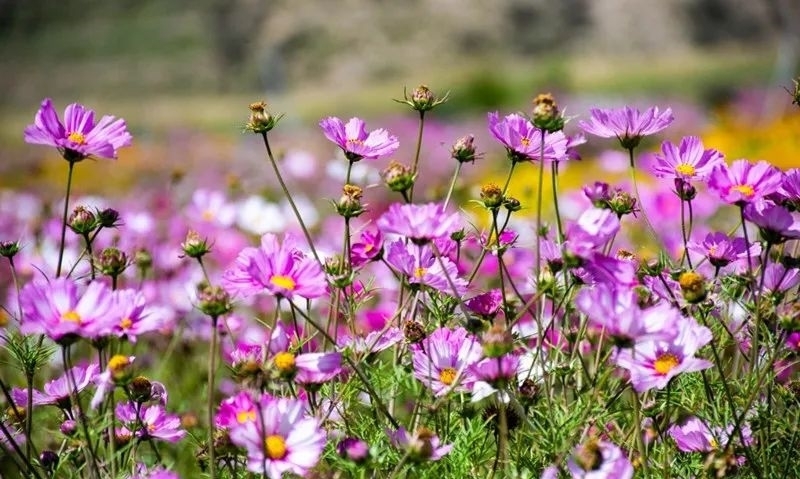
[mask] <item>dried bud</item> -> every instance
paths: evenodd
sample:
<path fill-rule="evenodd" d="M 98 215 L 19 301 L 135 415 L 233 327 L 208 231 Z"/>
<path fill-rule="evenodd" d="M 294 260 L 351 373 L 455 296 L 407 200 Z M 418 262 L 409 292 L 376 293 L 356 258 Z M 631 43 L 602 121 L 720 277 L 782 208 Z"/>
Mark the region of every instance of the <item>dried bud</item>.
<path fill-rule="evenodd" d="M 412 91 L 410 97 L 404 89 L 404 100 L 394 100 L 408 105 L 413 109 L 422 113 L 426 112 L 447 101 L 449 96 L 449 91 L 444 97 L 438 98 L 426 85 L 420 85 Z"/>
<path fill-rule="evenodd" d="M 337 446 L 337 453 L 343 458 L 358 464 L 368 461 L 370 453 L 368 444 L 364 441 L 358 438 L 352 437 L 347 437 L 342 439 Z"/>
<path fill-rule="evenodd" d="M 419 343 L 425 339 L 426 333 L 423 325 L 417 321 L 411 320 L 405 323 L 403 327 L 404 336 L 406 340 L 409 344 L 415 344 Z"/>
<path fill-rule="evenodd" d="M 51 450 L 47 449 L 41 452 L 39 457 L 39 461 L 41 465 L 44 469 L 50 473 L 55 470 L 59 462 L 59 457 L 57 453 Z"/>
<path fill-rule="evenodd" d="M 267 104 L 263 101 L 252 103 L 248 106 L 251 112 L 247 123 L 245 126 L 245 131 L 250 131 L 254 133 L 261 134 L 268 132 L 274 128 L 283 115 L 273 116 L 267 109 Z"/>
<path fill-rule="evenodd" d="M 683 201 L 692 201 L 696 196 L 697 192 L 696 188 L 687 181 L 681 178 L 674 178 L 675 190 L 675 194 Z"/>
<path fill-rule="evenodd" d="M 184 242 L 180 243 L 185 256 L 192 258 L 199 259 L 211 251 L 211 247 L 210 246 L 205 238 L 201 238 L 197 232 L 192 230 L 188 231 Z"/>
<path fill-rule="evenodd" d="M 2 241 L 0 244 L 0 256 L 8 258 L 12 258 L 19 252 L 21 248 L 19 242 L 15 241 Z"/>
<path fill-rule="evenodd" d="M 628 214 L 632 214 L 636 211 L 637 201 L 635 197 L 625 191 L 617 189 L 608 201 L 608 208 L 612 210 L 620 218 Z"/>
<path fill-rule="evenodd" d="M 102 227 L 107 228 L 113 228 L 121 225 L 119 212 L 116 210 L 111 208 L 107 208 L 102 210 L 98 210 L 96 215 L 98 224 Z"/>
<path fill-rule="evenodd" d="M 498 209 L 503 204 L 504 198 L 502 190 L 499 186 L 493 183 L 488 183 L 481 188 L 480 197 L 487 209 L 494 210 Z"/>
<path fill-rule="evenodd" d="M 114 278 L 122 274 L 129 264 L 127 255 L 122 251 L 113 247 L 109 247 L 102 250 L 96 262 L 97 267 L 101 274 Z"/>
<path fill-rule="evenodd" d="M 94 213 L 84 206 L 77 206 L 70 215 L 67 222 L 70 229 L 78 235 L 85 236 L 94 231 L 98 225 L 97 219 Z"/>
<path fill-rule="evenodd" d="M 683 295 L 687 302 L 694 304 L 701 302 L 705 299 L 707 292 L 704 277 L 693 271 L 688 271 L 680 274 L 678 281 L 682 291 Z"/>
<path fill-rule="evenodd" d="M 558 106 L 552 94 L 548 93 L 546 94 L 539 94 L 533 101 L 532 121 L 536 127 L 552 133 L 563 129 L 565 121 L 559 110 Z"/>
<path fill-rule="evenodd" d="M 199 293 L 199 298 L 198 308 L 205 314 L 213 318 L 217 318 L 231 312 L 233 308 L 231 302 L 230 296 L 221 286 L 206 286 Z"/>
<path fill-rule="evenodd" d="M 343 194 L 335 205 L 336 210 L 342 217 L 347 218 L 357 217 L 365 211 L 364 205 L 361 204 L 361 199 L 363 195 L 362 189 L 356 185 L 346 184 L 343 188 Z"/>
<path fill-rule="evenodd" d="M 510 213 L 520 211 L 522 207 L 519 200 L 511 196 L 507 196 L 504 200 L 503 205 L 506 210 Z"/>
<path fill-rule="evenodd" d="M 483 334 L 482 339 L 483 351 L 485 356 L 494 358 L 502 356 L 506 354 L 512 350 L 514 340 L 511 332 L 499 324 L 495 324 Z"/>
<path fill-rule="evenodd" d="M 137 376 L 131 380 L 128 386 L 128 390 L 133 401 L 140 403 L 150 400 L 152 395 L 152 384 L 145 376 Z"/>
<path fill-rule="evenodd" d="M 417 176 L 412 172 L 411 168 L 407 166 L 394 161 L 391 161 L 387 168 L 382 173 L 383 179 L 388 188 L 392 191 L 403 193 L 412 187 Z"/>
<path fill-rule="evenodd" d="M 451 157 L 460 163 L 473 162 L 478 158 L 474 145 L 474 136 L 470 134 L 460 138 L 453 145 L 451 149 Z"/>

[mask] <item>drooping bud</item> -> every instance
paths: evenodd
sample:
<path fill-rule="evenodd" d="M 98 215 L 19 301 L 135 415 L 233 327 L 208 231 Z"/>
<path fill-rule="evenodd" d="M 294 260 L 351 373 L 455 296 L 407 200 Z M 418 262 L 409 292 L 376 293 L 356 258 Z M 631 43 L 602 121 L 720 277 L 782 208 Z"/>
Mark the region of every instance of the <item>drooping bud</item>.
<path fill-rule="evenodd" d="M 562 130 L 566 121 L 560 112 L 557 104 L 552 94 L 548 93 L 546 94 L 539 94 L 533 101 L 532 122 L 536 127 L 551 133 Z"/>
<path fill-rule="evenodd" d="M 98 210 L 96 215 L 98 224 L 102 227 L 107 228 L 113 228 L 118 226 L 121 224 L 120 219 L 120 213 L 116 210 L 111 208 L 107 208 L 102 210 Z"/>
<path fill-rule="evenodd" d="M 0 244 L 0 256 L 8 258 L 13 258 L 21 249 L 20 245 L 18 241 L 2 241 Z"/>
<path fill-rule="evenodd" d="M 395 161 L 391 161 L 387 168 L 383 170 L 382 175 L 384 182 L 391 191 L 403 193 L 410 189 L 414 184 L 416 177 L 411 168 Z"/>
<path fill-rule="evenodd" d="M 96 262 L 97 267 L 101 274 L 114 278 L 120 276 L 129 265 L 129 261 L 125 252 L 113 247 L 109 247 L 102 250 Z"/>
<path fill-rule="evenodd" d="M 678 281 L 682 291 L 683 295 L 687 302 L 694 304 L 701 302 L 705 299 L 707 292 L 704 277 L 701 275 L 693 271 L 686 271 L 680 275 Z"/>
<path fill-rule="evenodd" d="M 77 206 L 70 215 L 67 222 L 70 229 L 75 233 L 82 236 L 88 235 L 96 229 L 98 225 L 97 219 L 94 213 L 84 206 Z"/>
<path fill-rule="evenodd" d="M 474 135 L 470 134 L 460 138 L 453 145 L 451 149 L 451 157 L 460 163 L 473 162 L 478 158 L 474 144 Z"/>
<path fill-rule="evenodd" d="M 522 206 L 519 200 L 510 196 L 506 196 L 503 202 L 504 208 L 510 213 L 516 212 L 521 210 Z"/>
<path fill-rule="evenodd" d="M 497 185 L 493 183 L 488 183 L 481 188 L 480 197 L 485 207 L 490 210 L 495 210 L 502 206 L 504 199 L 502 189 Z"/>
<path fill-rule="evenodd" d="M 350 218 L 357 217 L 366 211 L 364 205 L 362 205 L 361 200 L 363 193 L 362 189 L 356 185 L 346 184 L 343 188 L 343 193 L 339 200 L 335 205 L 336 210 L 343 218 Z"/>
<path fill-rule="evenodd" d="M 675 194 L 683 201 L 692 201 L 696 196 L 697 192 L 696 188 L 687 181 L 681 178 L 674 178 L 675 190 Z"/>
<path fill-rule="evenodd" d="M 185 256 L 192 258 L 199 259 L 211 251 L 211 248 L 206 239 L 201 237 L 196 231 L 191 230 L 187 232 L 185 240 L 180 244 Z"/>
<path fill-rule="evenodd" d="M 233 308 L 229 293 L 220 286 L 210 286 L 206 285 L 199 293 L 198 298 L 198 309 L 205 314 L 213 318 L 217 318 L 231 312 Z"/>
<path fill-rule="evenodd" d="M 254 133 L 260 134 L 268 132 L 274 128 L 283 115 L 274 116 L 268 111 L 266 102 L 262 101 L 250 103 L 249 108 L 251 112 L 247 123 L 245 126 L 245 131 L 250 131 Z"/>

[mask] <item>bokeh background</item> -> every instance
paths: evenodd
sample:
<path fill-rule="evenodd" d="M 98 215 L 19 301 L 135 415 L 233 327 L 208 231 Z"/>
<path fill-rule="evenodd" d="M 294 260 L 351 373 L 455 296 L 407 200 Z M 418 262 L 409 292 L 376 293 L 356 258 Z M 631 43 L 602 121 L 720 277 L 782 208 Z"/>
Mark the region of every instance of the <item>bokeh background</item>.
<path fill-rule="evenodd" d="M 326 180 L 309 172 L 328 171 L 335 154 L 315 126 L 326 115 L 367 117 L 371 127 L 385 126 L 401 137 L 399 160 L 409 162 L 415 130 L 414 114 L 391 99 L 402 97 L 403 90 L 424 83 L 440 94 L 451 91 L 451 101 L 434 113 L 426 139 L 426 155 L 449 174 L 453 165 L 443 160 L 452 141 L 465 133 L 475 133 L 488 162 L 503 152 L 485 136 L 485 111 L 526 111 L 537 92 L 554 92 L 566 114 L 585 117 L 590 106 L 653 105 L 672 106 L 679 120 L 669 137 L 676 142 L 683 133 L 698 133 L 729 156 L 771 160 L 785 167 L 800 165 L 799 122 L 783 87 L 791 88 L 800 55 L 800 2 L 793 0 L 563 0 L 556 2 L 541 0 L 300 0 L 122 0 L 107 2 L 88 0 L 0 0 L 0 186 L 60 191 L 65 170 L 52 151 L 23 144 L 21 133 L 44 97 L 52 97 L 59 110 L 74 101 L 127 119 L 136 141 L 116 163 L 99 163 L 79 171 L 75 185 L 80 194 L 124 194 L 136 183 L 162 184 L 177 176 L 199 173 L 209 181 L 226 180 L 251 191 L 269 180 L 257 140 L 240 134 L 250 101 L 264 99 L 286 117 L 273 137 L 279 153 L 287 155 L 312 185 Z M 601 153 L 587 149 L 587 161 Z"/>

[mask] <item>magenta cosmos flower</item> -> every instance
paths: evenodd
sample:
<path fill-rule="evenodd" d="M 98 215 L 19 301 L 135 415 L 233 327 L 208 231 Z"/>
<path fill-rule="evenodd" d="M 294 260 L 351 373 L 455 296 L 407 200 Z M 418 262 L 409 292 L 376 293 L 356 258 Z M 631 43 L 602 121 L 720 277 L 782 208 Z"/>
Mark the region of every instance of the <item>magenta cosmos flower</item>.
<path fill-rule="evenodd" d="M 594 439 L 590 439 L 584 444 L 577 446 L 567 461 L 568 470 L 574 479 L 629 479 L 633 477 L 634 469 L 627 456 L 618 446 L 610 442 Z"/>
<path fill-rule="evenodd" d="M 710 264 L 716 268 L 722 268 L 736 261 L 746 262 L 748 254 L 747 249 L 747 244 L 743 237 L 737 237 L 731 238 L 726 233 L 720 232 L 708 233 L 702 242 L 690 241 L 688 245 L 689 250 L 696 253 L 704 256 L 708 259 Z M 759 243 L 755 242 L 750 246 L 750 254 L 751 258 L 757 258 L 761 252 L 761 247 Z"/>
<path fill-rule="evenodd" d="M 401 240 L 396 240 L 389 245 L 385 261 L 394 269 L 406 276 L 408 283 L 414 285 L 424 285 L 452 296 L 461 296 L 466 292 L 468 284 L 466 280 L 460 277 L 457 266 L 449 259 L 443 255 L 438 259 L 429 245 L 422 245 L 406 244 Z"/>
<path fill-rule="evenodd" d="M 71 376 L 69 372 L 65 372 L 63 376 L 48 382 L 44 384 L 43 392 L 33 389 L 32 392 L 33 406 L 49 405 L 53 405 L 65 410 L 70 410 L 71 406 L 72 380 L 69 378 L 74 377 L 77 388 L 75 390 L 78 394 L 91 384 L 99 372 L 99 367 L 95 364 L 90 364 L 88 367 L 76 366 L 71 369 Z M 17 405 L 23 405 L 27 404 L 27 390 L 24 390 L 16 388 L 12 390 L 12 397 Z"/>
<path fill-rule="evenodd" d="M 318 463 L 326 442 L 326 435 L 316 418 L 306 415 L 304 403 L 298 400 L 283 398 L 269 398 L 261 401 L 256 412 L 257 420 L 246 422 L 231 429 L 230 434 L 231 442 L 246 449 L 248 459 L 247 468 L 252 472 L 266 475 L 271 479 L 280 479 L 288 472 L 304 477 L 308 471 Z"/>
<path fill-rule="evenodd" d="M 670 107 L 661 112 L 658 107 L 651 107 L 643 113 L 637 109 L 626 106 L 619 109 L 590 109 L 590 120 L 579 122 L 580 127 L 589 134 L 605 138 L 617 138 L 624 149 L 633 149 L 638 145 L 642 137 L 654 134 L 665 129 L 673 122 L 674 118 Z"/>
<path fill-rule="evenodd" d="M 382 231 L 402 235 L 417 243 L 426 243 L 436 239 L 447 238 L 460 227 L 460 218 L 458 213 L 449 214 L 445 212 L 443 206 L 437 203 L 417 204 L 393 203 L 388 209 L 377 221 L 377 225 Z"/>
<path fill-rule="evenodd" d="M 139 408 L 132 402 L 126 402 L 117 404 L 115 411 L 116 417 L 131 431 L 135 431 L 136 436 L 142 440 L 155 439 L 174 443 L 179 441 L 186 435 L 186 431 L 181 428 L 180 416 L 168 414 L 160 404 L 152 405 L 143 405 Z"/>
<path fill-rule="evenodd" d="M 222 282 L 223 286 L 229 293 L 246 297 L 265 291 L 276 296 L 290 299 L 297 296 L 309 299 L 320 297 L 326 294 L 327 283 L 323 270 L 315 260 L 308 258 L 296 247 L 294 238 L 289 235 L 284 236 L 283 244 L 279 243 L 277 237 L 272 234 L 265 234 L 261 239 L 261 248 L 248 247 L 241 251 L 232 267 L 224 272 Z"/>
<path fill-rule="evenodd" d="M 250 422 L 256 421 L 256 403 L 253 399 L 250 392 L 246 391 L 241 391 L 234 396 L 227 398 L 221 402 L 220 406 L 215 416 L 215 426 L 218 428 L 223 428 L 227 429 Z"/>
<path fill-rule="evenodd" d="M 42 103 L 35 116 L 34 123 L 26 127 L 24 131 L 24 138 L 27 143 L 51 146 L 57 148 L 64 158 L 71 162 L 80 161 L 90 156 L 112 159 L 117 158 L 117 149 L 131 145 L 132 136 L 127 132 L 125 120 L 105 115 L 95 124 L 94 117 L 94 112 L 77 103 L 70 104 L 65 108 L 63 125 L 59 119 L 57 114 L 52 105 L 51 99 L 47 98 Z"/>
<path fill-rule="evenodd" d="M 707 179 L 714 167 L 723 163 L 723 155 L 715 149 L 705 149 L 700 139 L 695 136 L 688 136 L 683 138 L 678 146 L 668 141 L 662 142 L 662 155 L 656 154 L 653 169 L 654 174 L 659 177 L 678 178 L 686 181 L 695 180 L 703 181 Z"/>
<path fill-rule="evenodd" d="M 439 328 L 432 333 L 419 345 L 412 345 L 413 357 L 414 376 L 428 387 L 432 389 L 436 396 L 440 396 L 452 391 L 465 392 L 470 390 L 475 378 L 469 367 L 477 362 L 482 357 L 482 348 L 479 342 L 463 328 L 452 330 L 445 328 Z M 460 371 L 460 380 L 456 383 Z"/>
<path fill-rule="evenodd" d="M 512 161 L 539 160 L 543 158 L 547 161 L 561 161 L 568 157 L 567 150 L 570 141 L 562 132 L 546 133 L 542 144 L 542 130 L 535 127 L 531 121 L 519 114 L 510 114 L 500 120 L 498 112 L 488 113 L 488 127 L 493 136 L 505 146 Z"/>
<path fill-rule="evenodd" d="M 699 371 L 711 367 L 712 363 L 706 360 L 694 357 L 698 350 L 712 340 L 712 335 L 710 329 L 699 325 L 693 319 L 684 318 L 675 326 L 678 330 L 677 336 L 670 340 L 654 340 L 637 342 L 633 347 L 621 350 L 616 357 L 616 365 L 629 371 L 631 383 L 638 394 L 651 389 L 663 389 L 672 378 L 682 373 Z"/>
<path fill-rule="evenodd" d="M 783 180 L 781 171 L 764 160 L 755 164 L 743 159 L 734 161 L 729 167 L 723 163 L 718 165 L 711 172 L 708 182 L 709 189 L 715 191 L 724 202 L 741 206 L 757 200 L 775 192 L 781 187 Z"/>
<path fill-rule="evenodd" d="M 695 416 L 689 416 L 681 421 L 672 425 L 668 430 L 669 435 L 673 438 L 679 450 L 683 452 L 709 452 L 715 449 L 718 445 L 717 441 L 708 426 L 701 420 Z"/>
<path fill-rule="evenodd" d="M 20 299 L 23 315 L 20 331 L 26 334 L 45 334 L 56 342 L 73 340 L 77 337 L 92 337 L 95 323 L 101 323 L 114 314 L 114 305 L 112 291 L 102 282 L 93 282 L 82 292 L 73 280 L 66 278 L 56 278 L 49 283 L 39 280 L 27 284 L 20 293 Z"/>
<path fill-rule="evenodd" d="M 354 162 L 363 159 L 375 159 L 393 154 L 399 148 L 399 142 L 397 137 L 388 133 L 385 129 L 378 129 L 367 133 L 365 122 L 359 118 L 351 118 L 346 124 L 340 119 L 336 117 L 331 117 L 321 120 L 319 124 L 327 138 L 341 148 L 348 160 Z"/>

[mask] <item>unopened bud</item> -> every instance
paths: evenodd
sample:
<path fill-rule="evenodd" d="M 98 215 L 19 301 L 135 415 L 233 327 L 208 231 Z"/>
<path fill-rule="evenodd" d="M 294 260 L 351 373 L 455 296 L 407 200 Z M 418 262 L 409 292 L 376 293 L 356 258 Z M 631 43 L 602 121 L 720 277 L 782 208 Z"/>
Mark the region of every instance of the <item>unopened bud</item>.
<path fill-rule="evenodd" d="M 0 244 L 0 256 L 8 258 L 12 258 L 19 252 L 21 248 L 19 242 L 15 241 L 2 241 Z"/>
<path fill-rule="evenodd" d="M 439 98 L 425 85 L 420 85 L 412 91 L 410 97 L 406 91 L 404 91 L 404 100 L 394 100 L 408 105 L 413 109 L 422 113 L 432 109 L 448 100 L 449 92 L 443 97 Z"/>
<path fill-rule="evenodd" d="M 110 208 L 106 208 L 97 212 L 97 221 L 99 225 L 105 228 L 111 228 L 119 226 L 121 224 L 120 219 L 120 215 L 118 211 L 114 209 Z"/>
<path fill-rule="evenodd" d="M 485 356 L 494 358 L 502 356 L 510 352 L 513 347 L 513 337 L 510 331 L 499 324 L 496 324 L 491 327 L 483 334 L 482 339 L 483 351 Z"/>
<path fill-rule="evenodd" d="M 680 274 L 678 281 L 682 291 L 683 295 L 687 302 L 694 304 L 701 302 L 705 299 L 707 292 L 704 277 L 693 271 L 688 271 Z"/>
<path fill-rule="evenodd" d="M 199 299 L 198 308 L 205 314 L 213 318 L 217 318 L 231 312 L 233 308 L 229 294 L 221 286 L 206 286 L 199 292 Z"/>
<path fill-rule="evenodd" d="M 536 127 L 552 133 L 563 129 L 565 121 L 559 110 L 558 106 L 552 94 L 548 93 L 546 94 L 539 94 L 533 101 L 532 121 Z"/>
<path fill-rule="evenodd" d="M 273 129 L 283 115 L 274 116 L 268 111 L 266 102 L 262 101 L 250 103 L 249 108 L 251 112 L 247 123 L 245 126 L 245 131 L 250 131 L 254 133 L 265 133 Z"/>
<path fill-rule="evenodd" d="M 451 156 L 460 163 L 473 162 L 478 157 L 474 145 L 474 136 L 470 134 L 458 139 L 453 145 L 451 149 Z"/>
<path fill-rule="evenodd" d="M 504 208 L 510 213 L 520 211 L 522 207 L 519 200 L 510 196 L 506 196 L 503 202 Z"/>
<path fill-rule="evenodd" d="M 393 191 L 403 193 L 412 187 L 415 181 L 416 177 L 413 173 L 410 167 L 394 161 L 391 161 L 387 168 L 382 173 L 383 180 L 389 189 Z"/>
<path fill-rule="evenodd" d="M 619 217 L 634 213 L 636 211 L 637 201 L 634 196 L 622 190 L 616 190 L 609 200 L 608 203 L 608 208 L 612 210 Z"/>
<path fill-rule="evenodd" d="M 126 269 L 129 263 L 127 255 L 122 251 L 112 246 L 101 251 L 96 263 L 101 274 L 114 278 L 120 276 Z"/>
<path fill-rule="evenodd" d="M 137 376 L 131 380 L 128 386 L 129 392 L 132 400 L 139 403 L 142 403 L 150 400 L 152 395 L 152 384 L 145 376 Z"/>
<path fill-rule="evenodd" d="M 59 462 L 59 457 L 57 453 L 51 450 L 43 450 L 40 454 L 39 460 L 42 467 L 46 470 L 52 472 L 57 466 Z"/>
<path fill-rule="evenodd" d="M 351 437 L 345 437 L 337 446 L 337 452 L 341 457 L 358 464 L 366 461 L 369 457 L 369 447 L 367 443 L 359 438 Z"/>
<path fill-rule="evenodd" d="M 675 192 L 678 197 L 683 201 L 689 201 L 693 200 L 696 196 L 697 192 L 696 188 L 687 181 L 681 178 L 675 178 L 674 182 L 675 186 Z"/>
<path fill-rule="evenodd" d="M 68 437 L 72 436 L 76 433 L 77 429 L 77 422 L 71 419 L 66 420 L 61 423 L 60 428 L 61 433 Z"/>
<path fill-rule="evenodd" d="M 98 225 L 97 219 L 94 213 L 84 206 L 77 206 L 70 215 L 67 222 L 68 225 L 72 231 L 79 235 L 84 236 L 88 235 L 96 229 Z"/>
<path fill-rule="evenodd" d="M 211 251 L 211 249 L 206 239 L 201 237 L 196 231 L 191 230 L 187 232 L 185 240 L 181 243 L 181 247 L 185 255 L 186 256 L 192 258 L 199 259 Z"/>
<path fill-rule="evenodd" d="M 480 197 L 483 202 L 485 207 L 490 210 L 497 209 L 503 204 L 504 198 L 502 190 L 499 186 L 493 183 L 488 183 L 481 188 Z"/>
<path fill-rule="evenodd" d="M 343 188 L 343 193 L 339 200 L 335 205 L 336 210 L 342 217 L 347 218 L 357 217 L 366 211 L 363 204 L 362 206 L 361 200 L 363 193 L 362 189 L 356 185 L 346 184 Z"/>

